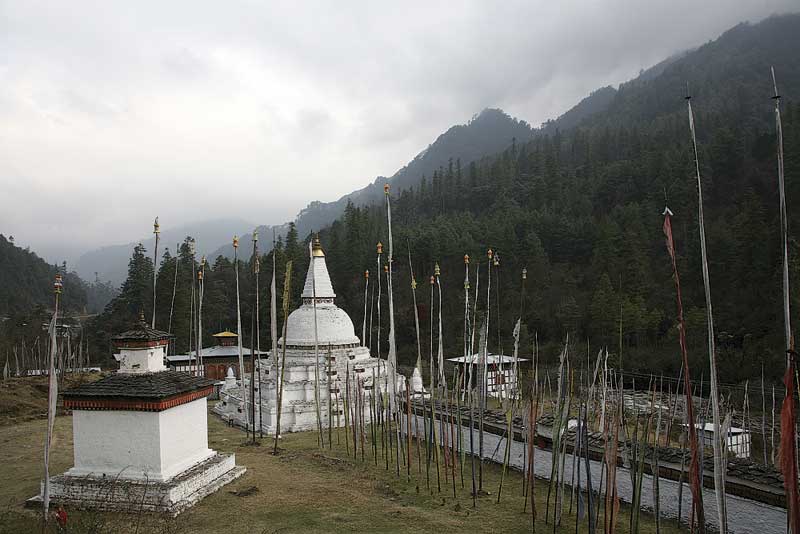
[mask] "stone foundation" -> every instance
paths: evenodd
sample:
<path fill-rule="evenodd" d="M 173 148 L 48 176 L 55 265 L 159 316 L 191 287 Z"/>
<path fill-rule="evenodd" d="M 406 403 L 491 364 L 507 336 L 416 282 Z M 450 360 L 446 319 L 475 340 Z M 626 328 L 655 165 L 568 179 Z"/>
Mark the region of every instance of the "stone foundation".
<path fill-rule="evenodd" d="M 119 477 L 78 477 L 62 474 L 51 478 L 51 502 L 83 509 L 92 509 L 106 511 L 138 512 L 138 511 L 166 513 L 174 516 L 191 507 L 207 496 L 245 473 L 246 468 L 235 464 L 235 454 L 217 454 L 165 482 L 150 482 L 142 480 L 132 480 Z M 31 506 L 41 506 L 41 494 L 28 500 L 27 504 Z"/>

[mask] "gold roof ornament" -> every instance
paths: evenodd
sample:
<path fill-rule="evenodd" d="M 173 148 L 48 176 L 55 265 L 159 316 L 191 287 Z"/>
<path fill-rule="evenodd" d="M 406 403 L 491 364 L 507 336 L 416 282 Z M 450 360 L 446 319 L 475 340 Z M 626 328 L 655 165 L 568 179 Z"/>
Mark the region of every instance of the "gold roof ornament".
<path fill-rule="evenodd" d="M 60 273 L 55 274 L 54 287 L 54 293 L 57 294 L 61 294 L 63 286 L 62 277 Z"/>
<path fill-rule="evenodd" d="M 470 258 L 468 254 L 465 254 L 464 257 L 464 263 L 468 265 L 470 262 Z"/>
<path fill-rule="evenodd" d="M 384 191 L 385 195 L 389 195 L 390 186 L 387 182 L 384 186 Z"/>
<path fill-rule="evenodd" d="M 435 264 L 434 273 L 434 274 L 436 277 L 440 276 L 440 267 L 437 261 Z"/>
<path fill-rule="evenodd" d="M 318 232 L 314 237 L 312 241 L 312 257 L 324 257 L 325 255 L 321 245 Z"/>
<path fill-rule="evenodd" d="M 199 282 L 202 282 L 203 278 L 203 270 L 198 270 L 197 274 L 197 278 Z"/>
<path fill-rule="evenodd" d="M 156 215 L 154 222 L 154 229 L 153 233 L 155 234 L 159 234 L 160 233 L 160 229 L 159 220 L 157 216 Z"/>
<path fill-rule="evenodd" d="M 435 278 L 434 276 L 430 276 L 430 284 L 433 285 L 435 284 Z"/>
<path fill-rule="evenodd" d="M 235 235 L 233 238 L 233 245 L 234 249 L 237 249 L 239 245 L 239 240 L 238 236 Z"/>
<path fill-rule="evenodd" d="M 219 338 L 234 338 L 238 337 L 238 335 L 230 331 L 226 330 L 225 331 L 215 334 L 212 335 L 212 337 Z"/>
<path fill-rule="evenodd" d="M 365 270 L 364 275 L 365 279 L 369 279 L 369 270 Z"/>
<path fill-rule="evenodd" d="M 412 277 L 411 282 L 411 286 L 412 290 L 416 290 L 417 286 L 417 283 L 414 277 Z"/>
<path fill-rule="evenodd" d="M 379 254 L 379 255 L 383 253 L 383 246 L 381 242 L 379 241 L 376 246 L 377 250 L 377 254 Z"/>
<path fill-rule="evenodd" d="M 388 264 L 384 264 L 384 272 L 388 274 L 389 268 Z"/>
<path fill-rule="evenodd" d="M 487 252 L 488 259 L 491 260 L 493 256 L 493 251 L 490 247 Z"/>

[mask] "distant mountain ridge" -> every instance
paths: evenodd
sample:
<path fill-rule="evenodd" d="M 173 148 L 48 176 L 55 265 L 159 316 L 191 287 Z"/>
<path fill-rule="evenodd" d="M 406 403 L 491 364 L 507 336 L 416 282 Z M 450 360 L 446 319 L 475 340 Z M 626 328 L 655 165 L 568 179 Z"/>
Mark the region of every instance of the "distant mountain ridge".
<path fill-rule="evenodd" d="M 313 201 L 300 211 L 294 221 L 299 235 L 304 236 L 310 232 L 327 226 L 340 216 L 349 201 L 358 206 L 370 204 L 382 199 L 384 183 L 389 183 L 394 191 L 415 187 L 424 176 L 430 177 L 439 167 L 446 167 L 450 161 L 460 160 L 462 167 L 483 157 L 495 154 L 511 145 L 515 141 L 521 143 L 530 140 L 537 131 L 526 122 L 512 117 L 499 109 L 485 109 L 465 124 L 454 125 L 389 178 L 380 176 L 364 188 L 349 193 L 332 202 Z M 284 236 L 289 227 L 287 223 L 282 225 L 257 227 L 261 236 L 271 236 L 274 229 L 277 236 Z M 227 244 L 212 252 L 212 257 L 219 255 L 231 257 L 233 253 L 232 246 Z M 242 236 L 245 241 L 250 240 L 250 233 Z M 271 244 L 265 248 L 265 253 L 271 248 Z"/>
<path fill-rule="evenodd" d="M 210 255 L 220 244 L 231 239 L 233 235 L 240 232 L 244 228 L 252 227 L 251 223 L 239 218 L 229 218 L 203 221 L 170 228 L 168 221 L 161 219 L 162 231 L 159 241 L 159 262 L 165 248 L 169 248 L 174 256 L 176 244 L 182 243 L 187 236 L 195 237 L 197 247 L 197 254 L 215 257 Z M 153 234 L 137 242 L 107 246 L 84 253 L 76 262 L 76 271 L 85 280 L 94 281 L 96 277 L 100 280 L 110 282 L 117 286 L 126 279 L 128 262 L 134 247 L 137 243 L 142 243 L 151 255 L 155 244 Z"/>

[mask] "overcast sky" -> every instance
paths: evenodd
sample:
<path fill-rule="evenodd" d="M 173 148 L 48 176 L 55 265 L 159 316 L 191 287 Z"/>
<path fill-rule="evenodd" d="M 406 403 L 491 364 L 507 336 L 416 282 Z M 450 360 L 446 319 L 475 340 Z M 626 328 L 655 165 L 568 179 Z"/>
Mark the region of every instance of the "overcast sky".
<path fill-rule="evenodd" d="M 485 107 L 498 107 L 533 124 L 558 116 L 595 88 L 621 82 L 675 52 L 704 43 L 739 22 L 797 9 L 796 0 L 553 1 L 345 2 L 60 1 L 0 0 L 0 232 L 54 260 L 102 245 L 130 242 L 150 233 L 153 216 L 159 215 L 164 228 L 202 219 L 237 216 L 265 225 L 289 220 L 311 200 L 333 200 L 399 168 L 453 124 L 464 123 Z"/>

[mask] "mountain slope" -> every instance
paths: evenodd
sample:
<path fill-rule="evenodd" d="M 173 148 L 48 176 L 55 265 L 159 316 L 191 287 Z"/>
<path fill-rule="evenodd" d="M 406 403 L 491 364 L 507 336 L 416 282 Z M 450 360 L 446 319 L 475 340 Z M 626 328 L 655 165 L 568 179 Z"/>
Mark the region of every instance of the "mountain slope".
<path fill-rule="evenodd" d="M 437 262 L 441 269 L 445 353 L 458 353 L 462 350 L 464 253 L 472 256 L 471 282 L 479 268 L 481 289 L 486 287 L 486 251 L 490 246 L 503 260 L 492 272 L 492 314 L 489 350 L 506 351 L 515 345 L 511 335 L 516 317 L 522 316 L 520 352 L 529 355 L 534 332 L 550 362 L 568 335 L 575 344 L 570 354 L 585 354 L 587 339 L 593 351 L 607 346 L 614 366 L 635 372 L 679 375 L 674 287 L 662 229 L 664 204 L 671 207 L 693 373 L 707 372 L 705 301 L 700 258 L 696 179 L 684 96 L 687 81 L 692 89 L 704 196 L 705 221 L 721 383 L 740 383 L 763 372 L 777 383 L 785 357 L 782 331 L 780 224 L 778 214 L 774 106 L 769 67 L 775 65 L 783 101 L 787 206 L 800 201 L 800 41 L 800 15 L 789 15 L 735 27 L 716 39 L 619 88 L 605 109 L 583 117 L 573 129 L 552 131 L 478 162 L 475 174 L 458 189 L 435 183 L 393 197 L 394 244 L 402 243 L 393 263 L 397 287 L 408 288 L 410 276 L 406 245 L 413 255 L 416 280 L 425 280 Z M 375 265 L 374 242 L 386 239 L 386 215 L 381 207 L 357 209 L 334 222 L 320 237 L 329 246 L 328 263 L 339 301 L 359 325 L 363 316 L 364 284 L 358 273 Z M 399 353 L 406 363 L 415 359 L 414 309 L 409 289 L 394 292 Z M 794 237 L 790 250 L 791 288 L 800 285 L 800 247 Z M 800 218 L 789 213 L 790 236 L 800 235 Z M 792 293 L 793 322 L 800 320 L 800 294 Z M 422 320 L 421 339 L 435 339 L 427 320 Z M 527 291 L 521 291 L 520 271 L 527 267 Z M 428 316 L 427 300 L 418 300 L 420 315 Z M 478 298 L 478 315 L 486 308 L 485 295 Z"/>
<path fill-rule="evenodd" d="M 52 308 L 54 302 L 53 287 L 57 267 L 49 264 L 29 250 L 18 247 L 0 233 L 0 316 L 28 311 L 37 306 Z M 87 285 L 74 273 L 62 273 L 63 281 L 62 306 L 69 311 L 81 311 L 87 304 Z"/>

